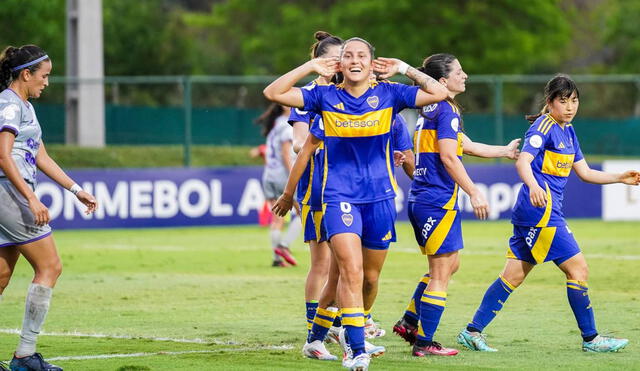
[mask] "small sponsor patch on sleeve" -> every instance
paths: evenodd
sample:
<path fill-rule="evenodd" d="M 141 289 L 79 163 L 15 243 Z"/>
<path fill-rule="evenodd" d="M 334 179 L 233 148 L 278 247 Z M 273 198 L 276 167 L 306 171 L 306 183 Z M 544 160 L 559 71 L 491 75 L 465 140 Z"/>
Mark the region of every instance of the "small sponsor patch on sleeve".
<path fill-rule="evenodd" d="M 0 112 L 0 118 L 8 120 L 12 120 L 16 118 L 16 113 L 21 109 L 15 104 L 11 104 L 7 106 Z"/>
<path fill-rule="evenodd" d="M 530 145 L 535 148 L 540 148 L 543 142 L 543 140 L 541 136 L 536 134 L 537 135 L 533 135 L 529 140 Z"/>
<path fill-rule="evenodd" d="M 451 125 L 452 129 L 456 132 L 458 132 L 459 124 L 459 119 L 457 118 L 453 118 L 451 121 Z"/>

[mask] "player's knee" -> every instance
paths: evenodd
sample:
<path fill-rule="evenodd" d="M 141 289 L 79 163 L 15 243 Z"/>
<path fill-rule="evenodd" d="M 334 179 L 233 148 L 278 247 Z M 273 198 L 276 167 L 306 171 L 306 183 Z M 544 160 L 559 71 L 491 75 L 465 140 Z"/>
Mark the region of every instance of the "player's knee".
<path fill-rule="evenodd" d="M 0 269 L 0 292 L 1 292 L 7 287 L 13 272 L 14 271 L 10 269 L 5 267 L 5 268 Z"/>
<path fill-rule="evenodd" d="M 523 283 L 526 277 L 526 274 L 522 273 L 518 272 L 520 273 L 513 273 L 508 275 L 504 274 L 502 275 L 502 279 L 509 283 L 512 286 L 517 288 L 518 287 Z"/>
<path fill-rule="evenodd" d="M 586 265 L 579 267 L 572 270 L 566 274 L 567 278 L 567 279 L 572 280 L 582 281 L 586 281 L 588 280 L 589 270 L 587 265 Z"/>
<path fill-rule="evenodd" d="M 49 279 L 55 280 L 61 275 L 62 271 L 62 263 L 60 259 L 56 259 L 51 261 L 50 261 L 43 265 L 36 268 L 36 274 L 42 276 L 46 277 Z"/>
<path fill-rule="evenodd" d="M 366 290 L 374 288 L 378 286 L 379 278 L 379 272 L 365 272 L 364 276 L 363 285 L 363 289 Z"/>

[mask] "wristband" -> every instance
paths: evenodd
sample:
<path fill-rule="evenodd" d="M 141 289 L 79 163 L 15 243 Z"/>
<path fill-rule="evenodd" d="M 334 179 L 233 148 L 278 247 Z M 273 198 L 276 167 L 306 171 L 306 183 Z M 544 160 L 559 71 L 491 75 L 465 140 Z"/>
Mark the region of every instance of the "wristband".
<path fill-rule="evenodd" d="M 407 71 L 409 67 L 409 65 L 405 62 L 401 62 L 401 63 L 398 68 L 398 72 L 404 75 L 406 75 Z"/>
<path fill-rule="evenodd" d="M 76 183 L 74 183 L 69 189 L 69 191 L 75 195 L 77 195 L 83 189 Z"/>

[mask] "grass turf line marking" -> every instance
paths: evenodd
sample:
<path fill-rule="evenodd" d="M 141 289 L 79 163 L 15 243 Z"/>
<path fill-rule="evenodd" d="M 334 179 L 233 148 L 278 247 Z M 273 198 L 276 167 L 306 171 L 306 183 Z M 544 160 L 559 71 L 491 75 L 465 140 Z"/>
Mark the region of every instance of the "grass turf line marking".
<path fill-rule="evenodd" d="M 113 339 L 136 340 L 143 340 L 160 341 L 182 343 L 207 344 L 226 345 L 246 345 L 242 343 L 232 340 L 228 341 L 223 341 L 215 339 L 209 340 L 197 338 L 195 339 L 175 338 L 163 337 L 152 337 L 138 336 L 120 335 L 98 334 L 93 334 L 74 332 L 65 333 L 49 332 L 43 332 L 38 335 L 43 336 L 74 337 L 79 337 L 100 338 Z M 9 334 L 19 334 L 22 332 L 18 329 L 0 329 L 0 333 Z"/>
<path fill-rule="evenodd" d="M 598 254 L 584 254 L 586 258 L 593 259 L 601 259 L 622 260 L 629 261 L 640 260 L 640 255 L 620 255 Z M 497 256 L 504 256 L 504 251 L 500 252 L 484 251 L 463 251 L 460 255 Z M 414 254 L 420 251 L 418 247 L 414 248 L 394 248 L 394 252 L 406 253 L 410 253 Z"/>

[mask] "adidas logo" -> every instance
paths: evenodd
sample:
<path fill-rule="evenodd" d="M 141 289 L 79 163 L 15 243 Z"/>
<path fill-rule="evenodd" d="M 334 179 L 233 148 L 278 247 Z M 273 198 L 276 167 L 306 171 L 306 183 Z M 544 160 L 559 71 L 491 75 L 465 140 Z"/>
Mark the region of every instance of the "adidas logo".
<path fill-rule="evenodd" d="M 333 105 L 333 107 L 339 110 L 345 111 L 344 104 L 342 103 L 343 102 L 339 103 L 335 105 Z"/>
<path fill-rule="evenodd" d="M 566 146 L 562 143 L 564 142 L 560 142 L 559 146 L 557 147 L 560 149 L 564 149 L 565 147 Z"/>
<path fill-rule="evenodd" d="M 391 239 L 392 237 L 392 233 L 390 230 L 382 239 L 382 241 L 387 241 Z"/>

